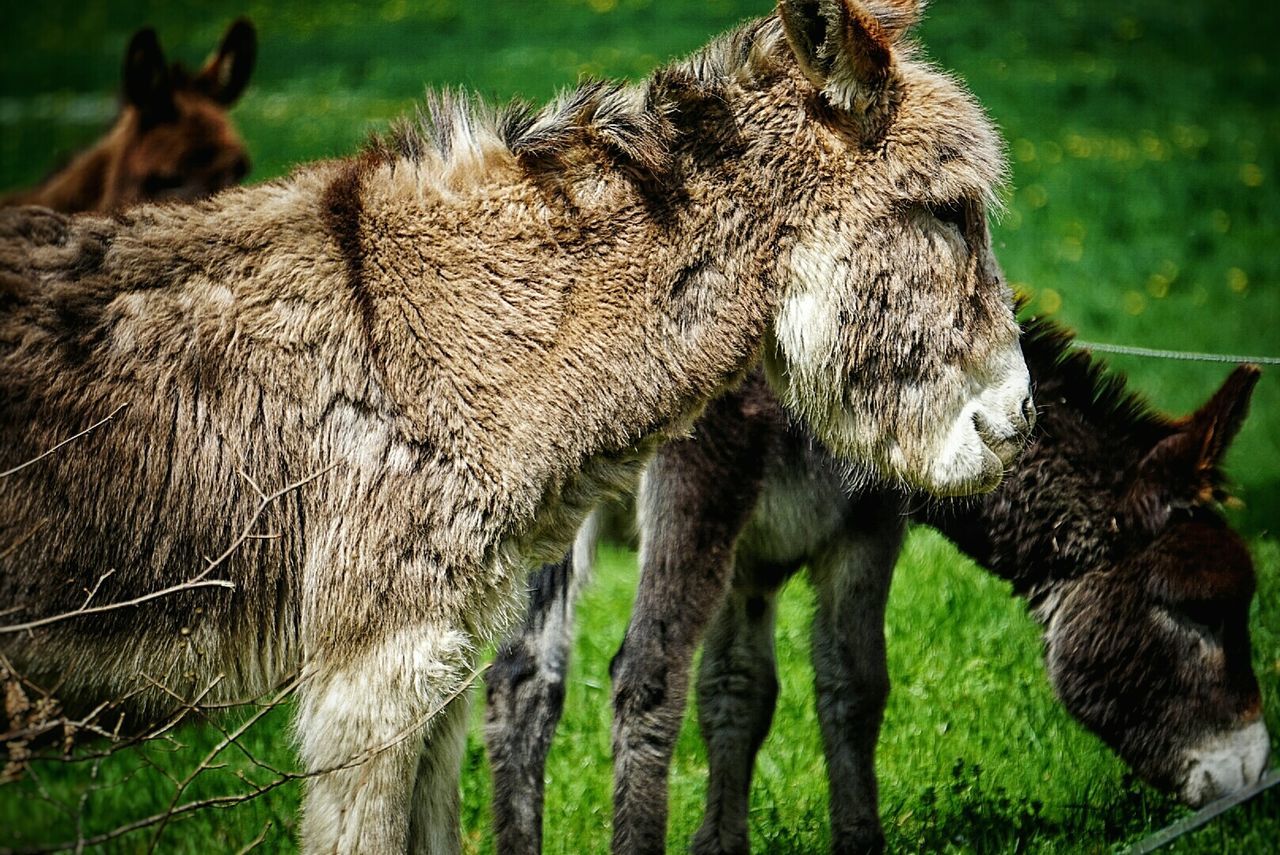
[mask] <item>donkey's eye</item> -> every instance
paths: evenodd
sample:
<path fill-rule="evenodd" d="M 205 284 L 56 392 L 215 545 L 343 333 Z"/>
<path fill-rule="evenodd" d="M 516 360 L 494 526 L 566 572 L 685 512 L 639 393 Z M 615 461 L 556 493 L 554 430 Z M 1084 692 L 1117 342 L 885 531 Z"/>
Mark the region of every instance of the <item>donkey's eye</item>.
<path fill-rule="evenodd" d="M 929 205 L 929 211 L 941 222 L 954 225 L 959 229 L 962 234 L 966 232 L 967 222 L 967 207 L 964 201 L 956 200 L 951 202 Z"/>
<path fill-rule="evenodd" d="M 183 158 L 184 165 L 191 169 L 200 169 L 208 166 L 213 163 L 218 154 L 218 150 L 211 146 L 199 146 L 188 152 Z"/>
<path fill-rule="evenodd" d="M 142 184 L 145 195 L 154 195 L 177 188 L 183 184 L 185 178 L 179 173 L 152 173 L 144 178 Z"/>
<path fill-rule="evenodd" d="M 1165 620 L 1182 632 L 1191 634 L 1205 640 L 1218 640 L 1224 631 L 1225 620 L 1220 610 L 1212 603 L 1201 601 L 1187 601 L 1172 607 L 1163 607 L 1158 610 Z"/>
<path fill-rule="evenodd" d="M 1181 603 L 1179 608 L 1189 620 L 1216 633 L 1220 632 L 1225 622 L 1224 610 L 1222 604 L 1209 600 L 1189 600 Z"/>

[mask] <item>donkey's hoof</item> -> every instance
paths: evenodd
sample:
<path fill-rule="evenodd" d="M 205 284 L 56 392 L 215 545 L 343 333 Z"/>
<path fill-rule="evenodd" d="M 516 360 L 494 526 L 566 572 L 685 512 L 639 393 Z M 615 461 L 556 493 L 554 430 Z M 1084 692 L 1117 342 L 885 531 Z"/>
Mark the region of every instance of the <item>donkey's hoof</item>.
<path fill-rule="evenodd" d="M 696 855 L 749 855 L 750 851 L 749 838 L 745 835 L 725 834 L 716 829 L 703 826 L 695 835 L 691 845 L 691 854 Z"/>

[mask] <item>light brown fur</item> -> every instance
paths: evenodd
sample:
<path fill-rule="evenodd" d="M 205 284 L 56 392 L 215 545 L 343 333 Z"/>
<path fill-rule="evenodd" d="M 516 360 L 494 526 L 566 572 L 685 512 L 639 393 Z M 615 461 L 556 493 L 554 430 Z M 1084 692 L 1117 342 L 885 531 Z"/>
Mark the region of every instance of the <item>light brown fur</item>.
<path fill-rule="evenodd" d="M 1027 387 L 1007 290 L 991 255 L 981 205 L 1002 173 L 998 139 L 980 111 L 955 83 L 885 45 L 894 110 L 873 129 L 802 75 L 776 18 L 752 23 L 638 87 L 586 86 L 537 113 L 438 99 L 421 127 L 407 127 L 357 158 L 305 167 L 287 179 L 188 206 L 139 207 L 111 219 L 0 211 L 0 471 L 19 464 L 125 403 L 114 421 L 0 482 L 0 544 L 20 544 L 0 554 L 0 606 L 19 605 L 22 620 L 76 607 L 98 574 L 114 569 L 96 597 L 110 603 L 192 577 L 231 543 L 264 492 L 316 475 L 269 507 L 260 526 L 280 537 L 243 543 L 217 571 L 235 590 L 205 589 L 0 640 L 0 649 L 26 673 L 85 697 L 111 697 L 147 673 L 188 697 L 223 675 L 218 694 L 259 692 L 301 669 L 298 735 L 308 769 L 332 769 L 372 746 L 392 746 L 359 766 L 318 776 L 308 790 L 302 840 L 309 851 L 457 850 L 456 787 L 464 687 L 479 648 L 510 625 L 528 565 L 560 553 L 593 503 L 630 483 L 658 441 L 685 431 L 705 402 L 741 377 L 765 349 L 784 399 L 850 460 L 944 493 L 991 488 L 1029 428 Z M 847 6 L 826 4 L 833 23 Z M 38 526 L 57 536 L 24 537 Z"/>

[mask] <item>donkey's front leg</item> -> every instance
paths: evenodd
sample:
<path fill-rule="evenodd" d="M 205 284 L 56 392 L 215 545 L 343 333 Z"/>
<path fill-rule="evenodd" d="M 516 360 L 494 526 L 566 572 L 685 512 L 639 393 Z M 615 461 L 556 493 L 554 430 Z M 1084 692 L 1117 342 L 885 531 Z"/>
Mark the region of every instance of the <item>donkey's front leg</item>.
<path fill-rule="evenodd" d="M 665 853 L 667 809 L 667 780 L 674 746 L 684 717 L 692 659 L 710 614 L 723 593 L 730 563 L 720 557 L 706 560 L 698 573 L 662 562 L 655 566 L 646 561 L 637 602 L 622 646 L 610 666 L 613 689 L 614 814 L 613 847 L 614 853 Z"/>
<path fill-rule="evenodd" d="M 900 548 L 904 526 L 897 499 L 886 497 L 879 502 L 874 497 L 861 502 L 855 512 L 859 527 L 811 561 L 810 573 L 816 590 L 817 608 L 813 626 L 812 655 L 814 664 L 818 714 L 822 730 L 829 777 L 829 806 L 834 854 L 845 855 L 883 852 L 884 838 L 879 819 L 874 753 L 889 688 L 884 633 L 885 608 L 894 564 Z"/>
<path fill-rule="evenodd" d="M 709 764 L 707 800 L 703 821 L 693 841 L 692 850 L 697 855 L 746 855 L 750 852 L 748 821 L 749 793 L 755 756 L 769 730 L 778 692 L 774 648 L 774 624 L 777 590 L 738 584 L 740 577 L 707 633 L 697 684 L 700 724 Z"/>
<path fill-rule="evenodd" d="M 685 709 L 692 660 L 704 629 L 727 591 L 733 545 L 758 497 L 764 455 L 758 452 L 755 435 L 741 429 L 720 431 L 727 439 L 716 448 L 696 438 L 667 444 L 647 470 L 641 494 L 642 573 L 633 614 L 622 645 L 610 668 L 613 686 L 614 816 L 613 849 L 615 853 L 661 853 L 665 852 L 668 770 Z M 724 404 L 718 404 L 698 430 L 717 430 L 710 418 L 742 420 Z"/>
<path fill-rule="evenodd" d="M 301 837 L 305 853 L 403 853 L 410 850 L 410 822 L 415 791 L 432 800 L 417 816 L 435 827 L 415 829 L 417 838 L 433 842 L 433 852 L 455 853 L 461 850 L 456 794 L 450 799 L 446 791 L 458 788 L 460 750 L 456 747 L 465 719 L 465 701 L 460 703 L 473 672 L 473 644 L 467 634 L 435 624 L 369 629 L 377 638 L 353 650 L 319 649 L 308 657 L 296 723 L 302 760 L 309 774 Z"/>

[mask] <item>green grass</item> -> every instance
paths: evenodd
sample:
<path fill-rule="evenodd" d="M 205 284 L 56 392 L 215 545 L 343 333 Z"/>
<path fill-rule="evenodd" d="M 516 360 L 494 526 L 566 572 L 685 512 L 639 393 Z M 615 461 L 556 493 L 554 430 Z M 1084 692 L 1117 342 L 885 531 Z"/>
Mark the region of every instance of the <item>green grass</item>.
<path fill-rule="evenodd" d="M 1280 355 L 1280 255 L 1274 251 L 1280 207 L 1280 133 L 1275 14 L 1264 4 L 1087 0 L 936 0 L 921 35 L 930 55 L 965 78 L 1009 139 L 1014 181 L 994 235 L 1005 270 L 1031 297 L 1031 309 L 1073 324 L 1087 339 L 1176 349 Z M 134 27 L 152 22 L 172 55 L 195 63 L 212 47 L 231 18 L 247 11 L 261 28 L 260 63 L 252 86 L 234 113 L 255 161 L 255 180 L 280 175 L 299 162 L 351 152 L 369 132 L 411 107 L 426 85 L 463 85 L 490 97 L 540 100 L 583 74 L 636 77 L 769 4 L 648 0 L 464 3 L 446 0 L 290 4 L 115 1 L 109 4 L 52 2 L 10 10 L 0 55 L 0 188 L 34 182 L 65 154 L 93 139 L 110 119 L 123 46 Z M 920 532 L 910 539 L 888 612 L 893 691 L 880 746 L 881 810 L 891 847 L 896 851 L 1107 852 L 1180 816 L 1183 810 L 1127 778 L 1124 767 L 1054 703 L 1044 678 L 1036 630 L 1003 585 L 971 568 L 936 536 Z M 604 852 L 609 838 L 608 662 L 621 636 L 636 575 L 630 554 L 611 551 L 585 604 L 565 719 L 548 770 L 548 852 Z M 808 587 L 797 581 L 784 595 L 778 642 L 783 688 L 773 735 L 762 752 L 753 793 L 753 836 L 760 852 L 818 852 L 827 846 L 825 787 L 807 663 Z M 1280 547 L 1272 537 L 1280 505 L 1280 385 L 1272 368 L 1258 386 L 1252 414 L 1228 462 L 1247 506 L 1233 518 L 1250 539 L 1262 579 L 1252 615 L 1256 665 L 1273 734 L 1280 734 Z M 210 729 L 185 728 L 177 736 L 187 749 L 120 756 L 102 765 L 83 813 L 88 830 L 102 829 L 163 808 L 174 789 L 166 774 L 182 775 L 217 739 Z M 235 851 L 267 828 L 263 852 L 289 849 L 299 792 L 287 787 L 231 811 L 210 811 L 166 828 L 155 850 L 167 852 Z M 41 764 L 25 782 L 0 788 L 0 846 L 74 838 L 76 826 L 48 800 L 77 804 L 91 767 Z M 1272 793 L 1177 843 L 1174 852 L 1269 851 L 1280 838 L 1280 795 Z M 1227 375 L 1228 366 L 1115 358 L 1155 403 L 1176 413 L 1195 407 Z M 672 784 L 671 848 L 681 850 L 696 827 L 706 774 L 696 732 L 687 726 L 679 744 Z M 474 730 L 464 780 L 466 829 L 474 851 L 489 852 L 487 768 Z M 252 752 L 283 768 L 294 766 L 284 715 L 278 712 L 249 733 Z M 228 768 L 198 779 L 188 795 L 198 798 L 235 788 L 234 771 L 264 777 L 233 751 Z M 107 849 L 140 852 L 152 838 L 144 832 Z"/>

